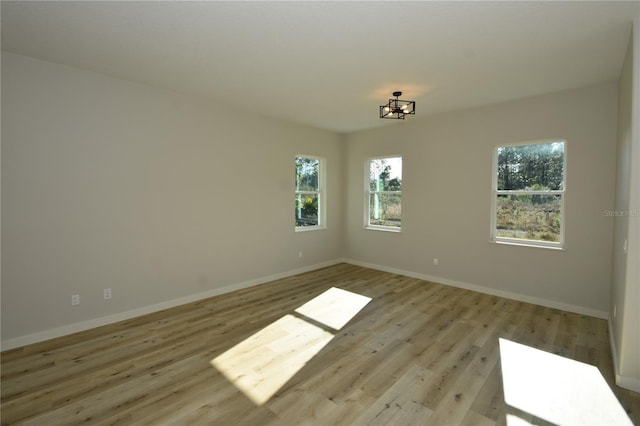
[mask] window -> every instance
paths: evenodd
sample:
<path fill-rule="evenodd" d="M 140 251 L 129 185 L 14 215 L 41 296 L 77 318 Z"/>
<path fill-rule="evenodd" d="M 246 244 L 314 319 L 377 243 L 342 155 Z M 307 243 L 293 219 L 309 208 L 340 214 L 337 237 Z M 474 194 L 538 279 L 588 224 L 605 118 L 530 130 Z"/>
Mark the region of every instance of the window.
<path fill-rule="evenodd" d="M 546 141 L 519 145 L 497 146 L 494 156 L 492 205 L 493 205 L 492 241 L 517 244 L 556 247 L 564 247 L 564 206 L 565 184 L 565 141 Z"/>
<path fill-rule="evenodd" d="M 366 208 L 366 228 L 396 231 L 400 231 L 401 227 L 401 204 L 402 182 L 402 157 L 387 157 L 371 159 L 367 161 Z"/>
<path fill-rule="evenodd" d="M 324 160 L 320 158 L 305 156 L 296 156 L 295 161 L 296 176 L 295 195 L 295 226 L 296 230 L 305 230 L 318 229 L 325 226 L 324 219 L 324 206 L 323 185 L 324 173 L 323 168 L 324 164 Z"/>

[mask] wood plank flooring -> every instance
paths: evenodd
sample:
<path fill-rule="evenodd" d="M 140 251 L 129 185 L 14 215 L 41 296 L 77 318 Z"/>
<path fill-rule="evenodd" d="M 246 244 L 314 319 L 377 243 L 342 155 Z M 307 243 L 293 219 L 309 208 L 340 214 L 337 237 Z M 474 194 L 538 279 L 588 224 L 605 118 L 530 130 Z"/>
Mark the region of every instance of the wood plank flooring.
<path fill-rule="evenodd" d="M 606 321 L 346 264 L 342 264 L 87 331 L 1 353 L 1 424 L 70 425 L 74 424 L 295 425 L 303 424 L 334 425 L 363 424 L 398 425 L 456 424 L 489 425 L 506 424 L 508 414 L 527 422 L 545 424 L 545 417 L 505 404 L 498 338 L 504 338 L 597 367 L 634 423 L 640 423 L 640 395 L 614 386 Z M 330 325 L 337 317 L 350 315 L 353 306 L 361 308 L 344 327 Z M 328 298 L 331 287 L 347 291 Z M 362 308 L 363 296 L 371 299 Z"/>

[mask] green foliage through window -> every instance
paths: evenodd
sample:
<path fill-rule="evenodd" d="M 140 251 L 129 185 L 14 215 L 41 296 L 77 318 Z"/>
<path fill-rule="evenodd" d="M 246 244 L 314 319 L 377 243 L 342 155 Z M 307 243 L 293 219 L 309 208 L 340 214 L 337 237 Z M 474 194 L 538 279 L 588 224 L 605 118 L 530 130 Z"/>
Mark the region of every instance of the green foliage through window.
<path fill-rule="evenodd" d="M 393 157 L 391 158 L 385 158 L 373 159 L 368 162 L 369 182 L 368 213 L 368 226 L 377 226 L 397 228 L 401 228 L 401 202 L 402 180 L 402 157 Z"/>
<path fill-rule="evenodd" d="M 553 142 L 551 143 L 498 147 L 498 190 L 562 190 L 564 185 L 564 142 Z"/>
<path fill-rule="evenodd" d="M 320 174 L 320 160 L 316 158 L 306 157 L 295 157 L 296 180 L 295 203 L 295 226 L 299 227 L 320 226 L 319 210 L 320 190 L 319 184 Z"/>
<path fill-rule="evenodd" d="M 565 180 L 565 143 L 560 141 L 545 143 L 497 147 L 497 156 L 496 185 L 494 193 L 495 229 L 494 239 L 500 240 L 504 238 L 546 243 L 560 244 L 562 237 L 562 221 Z"/>

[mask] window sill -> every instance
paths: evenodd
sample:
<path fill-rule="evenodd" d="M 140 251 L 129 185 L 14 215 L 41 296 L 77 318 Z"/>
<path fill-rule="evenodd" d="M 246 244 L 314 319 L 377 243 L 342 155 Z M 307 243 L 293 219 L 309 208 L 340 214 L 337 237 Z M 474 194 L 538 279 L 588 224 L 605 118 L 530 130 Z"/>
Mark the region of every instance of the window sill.
<path fill-rule="evenodd" d="M 516 241 L 494 240 L 490 240 L 489 243 L 494 244 L 500 245 L 517 246 L 527 247 L 531 248 L 535 248 L 548 249 L 558 251 L 566 251 L 566 248 L 561 246 L 557 246 L 537 244 L 533 242 L 523 241 L 524 242 Z"/>
<path fill-rule="evenodd" d="M 378 226 L 365 226 L 364 229 L 366 230 L 370 230 L 388 232 L 395 233 L 399 233 L 401 232 L 401 228 L 386 227 Z"/>
<path fill-rule="evenodd" d="M 328 228 L 325 226 L 310 226 L 306 227 L 295 227 L 295 232 L 303 232 L 314 231 L 325 230 Z"/>

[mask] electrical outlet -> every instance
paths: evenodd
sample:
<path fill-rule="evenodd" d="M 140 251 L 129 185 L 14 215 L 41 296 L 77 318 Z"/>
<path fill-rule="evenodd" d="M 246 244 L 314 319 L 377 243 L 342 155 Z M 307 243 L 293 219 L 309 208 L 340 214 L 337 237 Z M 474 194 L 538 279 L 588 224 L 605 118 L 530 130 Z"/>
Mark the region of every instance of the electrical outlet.
<path fill-rule="evenodd" d="M 302 258 L 303 256 L 303 255 L 302 251 L 299 251 L 298 254 L 298 258 Z"/>
<path fill-rule="evenodd" d="M 106 288 L 104 289 L 103 290 L 103 297 L 105 300 L 110 299 L 111 299 L 112 295 L 112 291 L 111 288 Z"/>
<path fill-rule="evenodd" d="M 71 305 L 75 306 L 80 304 L 80 296 L 79 294 L 75 294 L 71 296 Z"/>
<path fill-rule="evenodd" d="M 438 264 L 439 266 L 439 262 L 438 258 L 434 258 L 433 261 L 433 265 L 437 266 Z"/>

